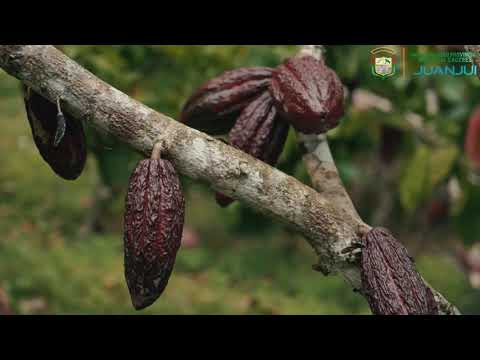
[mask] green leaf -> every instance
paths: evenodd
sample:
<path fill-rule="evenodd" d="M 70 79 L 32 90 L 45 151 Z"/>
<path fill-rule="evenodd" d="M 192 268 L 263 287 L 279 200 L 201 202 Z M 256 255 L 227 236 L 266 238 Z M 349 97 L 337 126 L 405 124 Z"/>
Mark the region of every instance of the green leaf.
<path fill-rule="evenodd" d="M 449 145 L 445 147 L 434 151 L 432 151 L 430 158 L 430 182 L 432 187 L 433 187 L 440 183 L 449 173 L 459 153 L 458 149 L 453 145 Z"/>
<path fill-rule="evenodd" d="M 402 206 L 408 213 L 412 213 L 418 206 L 425 197 L 425 193 L 430 192 L 431 187 L 429 179 L 429 166 L 431 150 L 425 145 L 419 145 L 416 150 L 413 157 L 407 165 L 405 172 L 400 184 L 400 201 Z"/>
<path fill-rule="evenodd" d="M 451 170 L 459 153 L 457 148 L 453 145 L 449 145 L 439 149 L 431 149 L 425 145 L 419 145 L 413 157 L 408 164 L 400 184 L 400 200 L 403 207 L 408 213 L 412 213 L 424 200 L 430 197 L 433 191 L 434 187 L 447 177 Z"/>

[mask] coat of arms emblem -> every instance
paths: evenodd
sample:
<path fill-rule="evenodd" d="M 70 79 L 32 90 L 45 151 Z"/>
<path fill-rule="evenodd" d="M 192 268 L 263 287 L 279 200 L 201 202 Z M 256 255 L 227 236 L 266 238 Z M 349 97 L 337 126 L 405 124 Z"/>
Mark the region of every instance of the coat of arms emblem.
<path fill-rule="evenodd" d="M 383 79 L 394 75 L 396 70 L 397 59 L 396 58 L 395 51 L 389 48 L 385 47 L 381 47 L 375 49 L 371 51 L 371 64 L 372 70 L 372 74 Z"/>

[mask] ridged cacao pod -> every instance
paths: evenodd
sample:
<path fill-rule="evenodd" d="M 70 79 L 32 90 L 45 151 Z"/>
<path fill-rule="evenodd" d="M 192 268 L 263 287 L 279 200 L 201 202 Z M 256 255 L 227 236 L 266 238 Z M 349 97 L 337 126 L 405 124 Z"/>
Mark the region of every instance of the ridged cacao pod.
<path fill-rule="evenodd" d="M 67 113 L 63 114 L 57 118 L 57 106 L 34 91 L 24 85 L 23 89 L 25 106 L 34 141 L 42 157 L 49 165 L 56 174 L 65 179 L 70 180 L 76 179 L 81 173 L 85 165 L 87 153 L 85 134 L 81 122 Z"/>
<path fill-rule="evenodd" d="M 140 161 L 130 178 L 126 202 L 124 220 L 124 253 L 125 277 L 133 305 L 138 311 L 154 303 L 163 292 L 166 287 L 175 263 L 176 255 L 181 243 L 184 220 L 185 204 L 178 176 L 173 166 L 168 160 L 158 159 L 146 159 Z"/>
<path fill-rule="evenodd" d="M 247 105 L 270 85 L 273 69 L 266 67 L 251 67 L 247 68 L 241 68 L 226 72 L 219 76 L 206 82 L 188 100 L 181 111 L 180 121 L 191 127 L 212 135 L 216 135 L 225 134 L 231 129 L 240 113 Z"/>
<path fill-rule="evenodd" d="M 363 237 L 363 248 L 361 256 L 361 270 L 362 286 L 371 309 L 374 314 L 381 315 L 433 315 L 438 313 L 437 306 L 432 291 L 428 288 L 415 268 L 413 261 L 409 256 L 406 248 L 393 237 L 388 230 L 381 228 L 374 228 Z"/>
<path fill-rule="evenodd" d="M 270 90 L 275 100 L 276 107 L 282 116 L 289 121 L 296 130 L 306 134 L 323 133 L 337 126 L 343 113 L 343 86 L 336 73 L 322 62 L 310 56 L 291 58 L 276 68 L 272 77 Z"/>
<path fill-rule="evenodd" d="M 242 112 L 229 134 L 229 143 L 233 146 L 258 159 L 263 161 L 272 166 L 276 164 L 284 146 L 288 134 L 289 124 L 280 118 L 273 103 L 273 99 L 269 91 L 266 91 L 247 106 Z M 222 194 L 217 193 L 216 198 L 218 204 L 223 207 L 227 206 L 234 200 Z"/>
<path fill-rule="evenodd" d="M 466 134 L 465 145 L 465 152 L 468 158 L 475 167 L 480 168 L 480 107 L 477 107 L 471 116 L 469 122 Z"/>

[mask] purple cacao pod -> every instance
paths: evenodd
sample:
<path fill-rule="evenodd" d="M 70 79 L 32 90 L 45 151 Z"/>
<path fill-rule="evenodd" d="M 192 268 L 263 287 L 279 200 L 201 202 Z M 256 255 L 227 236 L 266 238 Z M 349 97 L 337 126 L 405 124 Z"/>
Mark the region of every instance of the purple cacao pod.
<path fill-rule="evenodd" d="M 126 202 L 124 220 L 124 252 L 125 276 L 134 309 L 140 310 L 154 303 L 163 292 L 166 287 L 175 263 L 176 255 L 181 243 L 184 220 L 185 204 L 179 179 L 173 166 L 168 160 L 158 159 L 146 159 L 140 161 L 130 178 Z"/>
<path fill-rule="evenodd" d="M 291 58 L 275 69 L 272 78 L 270 90 L 275 100 L 275 104 L 280 114 L 297 130 L 306 134 L 317 133 L 323 133 L 337 126 L 343 113 L 343 86 L 336 73 L 322 62 L 310 56 Z"/>
<path fill-rule="evenodd" d="M 281 119 L 273 103 L 273 99 L 269 91 L 263 91 L 265 92 L 248 105 L 242 112 L 229 134 L 229 143 L 233 146 L 258 159 L 263 161 L 272 166 L 276 164 L 285 144 L 288 133 L 289 127 L 288 123 Z M 219 205 L 223 207 L 227 206 L 234 200 L 224 195 L 217 193 L 216 198 Z"/>
<path fill-rule="evenodd" d="M 86 139 L 81 121 L 78 120 L 67 113 L 57 117 L 57 106 L 28 87 L 24 85 L 23 89 L 25 106 L 34 141 L 42 157 L 56 174 L 67 180 L 74 180 L 80 175 L 84 168 L 87 154 Z M 61 128 L 59 133 L 59 119 L 62 120 Z"/>
<path fill-rule="evenodd" d="M 219 76 L 206 82 L 188 99 L 181 112 L 180 121 L 193 128 L 207 133 L 211 135 L 218 135 L 227 133 L 233 126 L 237 117 L 243 109 L 247 105 L 262 92 L 267 89 L 270 84 L 273 69 L 266 67 L 252 67 L 248 68 L 241 68 L 226 72 Z"/>
<path fill-rule="evenodd" d="M 432 291 L 425 285 L 405 247 L 392 236 L 388 230 L 381 228 L 374 228 L 363 237 L 363 248 L 361 256 L 361 271 L 362 287 L 373 313 L 379 315 L 433 315 L 439 312 Z"/>

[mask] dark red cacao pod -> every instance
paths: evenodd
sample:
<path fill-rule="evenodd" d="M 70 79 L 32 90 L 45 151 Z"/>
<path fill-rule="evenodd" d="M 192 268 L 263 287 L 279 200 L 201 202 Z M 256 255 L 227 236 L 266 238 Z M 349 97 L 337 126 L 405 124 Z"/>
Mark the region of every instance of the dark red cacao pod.
<path fill-rule="evenodd" d="M 146 159 L 140 161 L 130 178 L 126 202 L 124 220 L 124 253 L 125 277 L 133 305 L 138 311 L 154 303 L 163 292 L 166 287 L 175 263 L 176 255 L 181 243 L 184 220 L 185 204 L 179 179 L 173 166 L 168 160 L 158 159 Z"/>
<path fill-rule="evenodd" d="M 81 122 L 67 113 L 62 114 L 64 122 L 60 142 L 58 138 L 57 127 L 57 106 L 40 95 L 24 85 L 23 89 L 25 106 L 34 141 L 42 157 L 49 165 L 56 174 L 67 180 L 75 180 L 82 172 L 85 165 L 87 154 L 86 138 L 83 127 Z"/>
<path fill-rule="evenodd" d="M 343 113 L 343 86 L 336 73 L 320 61 L 310 56 L 291 58 L 275 69 L 272 78 L 270 90 L 275 100 L 276 107 L 282 116 L 289 121 L 296 130 L 306 134 L 317 133 L 323 133 L 337 126 Z"/>
<path fill-rule="evenodd" d="M 255 98 L 262 92 L 267 89 L 270 84 L 273 69 L 266 67 L 249 67 L 228 71 L 217 77 L 208 81 L 204 84 L 188 99 L 181 112 L 180 121 L 193 128 L 207 133 L 211 135 L 217 135 L 226 134 L 232 127 L 241 111 Z"/>
<path fill-rule="evenodd" d="M 233 146 L 258 159 L 263 161 L 272 166 L 276 164 L 285 144 L 289 128 L 289 124 L 280 118 L 273 103 L 273 99 L 269 91 L 263 91 L 265 92 L 248 105 L 242 112 L 229 134 L 229 143 Z M 223 207 L 227 206 L 234 200 L 224 195 L 217 193 L 216 198 L 218 204 Z"/>
<path fill-rule="evenodd" d="M 388 230 L 381 228 L 374 228 L 363 237 L 363 248 L 361 256 L 361 272 L 362 286 L 371 309 L 374 314 L 381 315 L 433 315 L 438 313 L 437 306 L 432 292 L 426 285 L 415 268 L 413 261 L 409 256 L 405 247 L 392 236 Z"/>
<path fill-rule="evenodd" d="M 477 107 L 474 111 L 470 118 L 466 134 L 465 143 L 465 152 L 468 158 L 474 166 L 480 168 L 480 107 Z"/>

